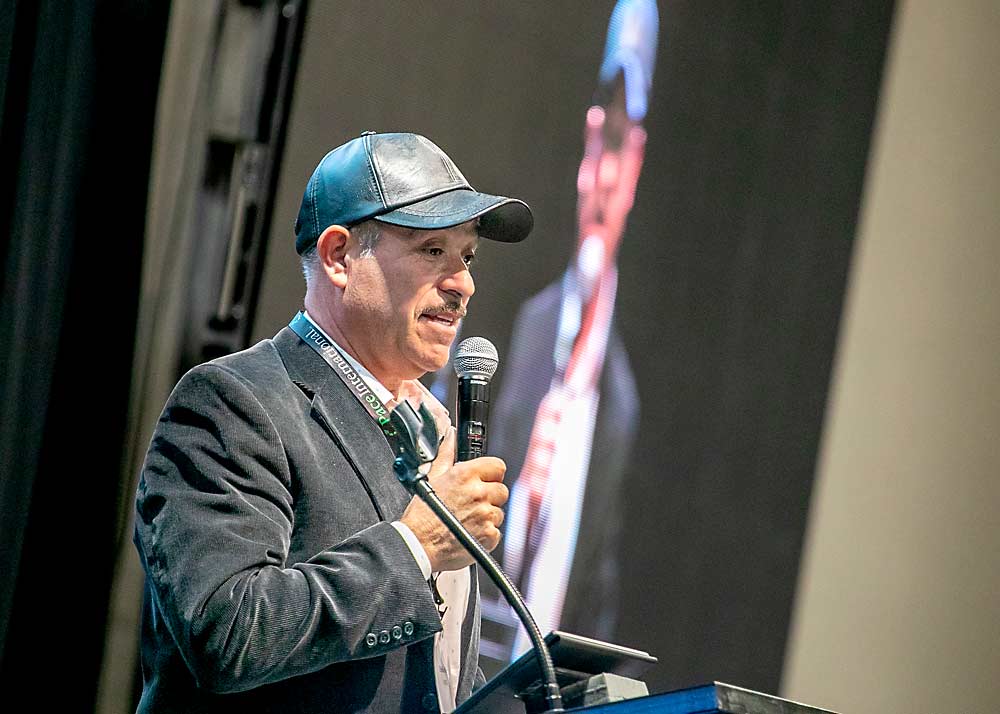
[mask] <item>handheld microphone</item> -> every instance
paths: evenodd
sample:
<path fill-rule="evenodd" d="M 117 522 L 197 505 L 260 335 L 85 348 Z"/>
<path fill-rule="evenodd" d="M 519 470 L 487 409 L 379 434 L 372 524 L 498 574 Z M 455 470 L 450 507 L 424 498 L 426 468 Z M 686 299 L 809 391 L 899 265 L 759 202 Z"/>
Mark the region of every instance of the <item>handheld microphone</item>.
<path fill-rule="evenodd" d="M 498 366 L 498 354 L 494 345 L 487 339 L 480 337 L 468 337 L 460 343 L 452 360 L 458 378 L 457 417 L 457 461 L 467 461 L 484 455 L 486 451 L 490 393 L 490 382 Z"/>
<path fill-rule="evenodd" d="M 547 711 L 561 714 L 564 710 L 556 671 L 547 645 L 521 594 L 493 558 L 468 531 L 432 488 L 419 467 L 435 459 L 437 440 L 433 416 L 424 405 L 417 415 L 408 403 L 403 402 L 389 414 L 399 437 L 396 441 L 397 456 L 393 463 L 393 468 L 400 482 L 412 493 L 421 498 L 491 578 L 522 623 L 536 652 L 542 681 L 541 695 Z M 453 358 L 453 364 L 459 380 L 458 399 L 458 432 L 457 461 L 467 461 L 485 454 L 489 403 L 489 383 L 498 365 L 498 354 L 493 344 L 484 338 L 471 336 L 460 343 Z"/>

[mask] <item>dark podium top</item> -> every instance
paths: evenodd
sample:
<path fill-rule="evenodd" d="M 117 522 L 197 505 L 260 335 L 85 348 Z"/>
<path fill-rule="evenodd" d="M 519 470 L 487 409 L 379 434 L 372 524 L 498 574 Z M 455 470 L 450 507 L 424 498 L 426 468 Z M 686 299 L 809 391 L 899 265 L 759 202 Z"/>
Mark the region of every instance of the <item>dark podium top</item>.
<path fill-rule="evenodd" d="M 658 694 L 569 709 L 590 714 L 836 714 L 829 711 L 721 682 L 709 684 Z M 553 631 L 544 638 L 550 650 L 564 699 L 571 684 L 583 682 L 595 673 L 607 673 L 635 678 L 657 661 L 656 657 L 642 651 L 561 631 Z M 533 650 L 528 650 L 459 706 L 453 714 L 523 714 L 542 710 L 540 671 Z"/>
<path fill-rule="evenodd" d="M 836 714 L 830 710 L 822 709 L 724 683 L 716 682 L 711 684 L 633 699 L 571 710 L 593 714 Z"/>

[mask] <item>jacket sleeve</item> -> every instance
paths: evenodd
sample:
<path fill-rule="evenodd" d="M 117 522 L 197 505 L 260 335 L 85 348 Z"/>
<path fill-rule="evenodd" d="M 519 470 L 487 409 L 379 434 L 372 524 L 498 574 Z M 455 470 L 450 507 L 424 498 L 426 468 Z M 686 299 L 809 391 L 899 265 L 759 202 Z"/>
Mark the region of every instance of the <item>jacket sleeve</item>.
<path fill-rule="evenodd" d="M 399 533 L 387 522 L 377 523 L 315 554 L 305 562 L 286 564 L 293 532 L 293 484 L 282 441 L 269 415 L 241 377 L 220 365 L 203 365 L 189 372 L 175 388 L 158 422 L 142 471 L 137 493 L 135 538 L 156 609 L 199 685 L 218 692 L 238 691 L 317 670 L 335 662 L 378 656 L 428 637 L 440 629 L 440 620 L 422 573 Z"/>

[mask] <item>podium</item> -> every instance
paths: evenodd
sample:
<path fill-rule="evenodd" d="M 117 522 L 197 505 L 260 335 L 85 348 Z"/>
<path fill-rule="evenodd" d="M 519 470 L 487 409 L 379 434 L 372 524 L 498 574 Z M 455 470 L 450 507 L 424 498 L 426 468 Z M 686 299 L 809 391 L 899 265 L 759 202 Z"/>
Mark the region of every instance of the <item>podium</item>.
<path fill-rule="evenodd" d="M 685 689 L 588 707 L 575 710 L 589 714 L 837 714 L 828 710 L 822 709 L 763 693 L 719 682 Z"/>
<path fill-rule="evenodd" d="M 673 691 L 578 708 L 567 708 L 567 711 L 579 712 L 587 714 L 837 714 L 829 710 L 815 707 L 721 682 L 714 682 L 709 684 Z M 454 714 L 483 714 L 492 710 L 475 706 L 466 709 L 465 702 Z M 517 707 L 524 711 L 524 703 L 517 701 Z"/>
<path fill-rule="evenodd" d="M 836 714 L 828 710 L 822 709 L 722 682 L 717 682 L 664 693 L 649 695 L 644 683 L 634 678 L 658 661 L 646 652 L 561 631 L 552 631 L 544 638 L 551 654 L 566 711 L 579 711 L 588 714 Z M 540 714 L 545 711 L 539 667 L 534 652 L 529 650 L 491 679 L 455 710 L 453 714 Z"/>

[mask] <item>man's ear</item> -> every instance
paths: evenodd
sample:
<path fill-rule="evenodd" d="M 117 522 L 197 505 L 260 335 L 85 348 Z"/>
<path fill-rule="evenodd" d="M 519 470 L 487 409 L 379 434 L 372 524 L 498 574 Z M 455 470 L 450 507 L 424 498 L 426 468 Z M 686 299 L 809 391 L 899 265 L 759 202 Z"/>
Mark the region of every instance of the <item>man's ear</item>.
<path fill-rule="evenodd" d="M 331 225 L 326 228 L 317 239 L 317 254 L 324 271 L 333 285 L 341 289 L 346 288 L 347 276 L 347 261 L 346 257 L 349 247 L 350 231 L 345 227 L 338 225 Z"/>

